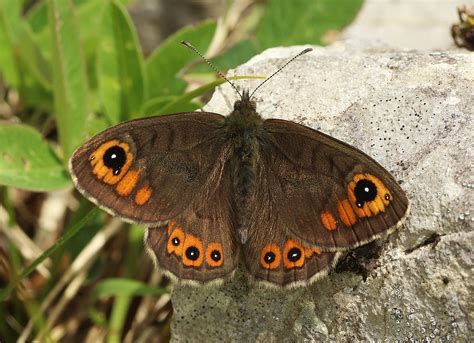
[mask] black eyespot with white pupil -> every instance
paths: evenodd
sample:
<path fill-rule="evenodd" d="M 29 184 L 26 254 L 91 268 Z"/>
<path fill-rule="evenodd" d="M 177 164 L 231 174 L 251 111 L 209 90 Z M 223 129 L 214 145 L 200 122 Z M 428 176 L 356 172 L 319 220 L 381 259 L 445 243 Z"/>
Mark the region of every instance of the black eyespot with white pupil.
<path fill-rule="evenodd" d="M 192 261 L 196 261 L 199 257 L 200 254 L 199 249 L 193 246 L 191 246 L 187 248 L 185 252 L 187 258 Z"/>
<path fill-rule="evenodd" d="M 267 252 L 264 257 L 264 261 L 268 264 L 270 264 L 275 261 L 276 257 L 275 253 L 271 252 Z"/>
<path fill-rule="evenodd" d="M 376 198 L 377 194 L 377 188 L 375 184 L 371 181 L 367 179 L 363 179 L 358 181 L 354 189 L 354 194 L 356 198 L 356 203 L 357 207 L 362 208 L 365 202 L 369 202 L 374 200 Z"/>
<path fill-rule="evenodd" d="M 292 262 L 296 262 L 301 258 L 302 254 L 301 250 L 299 248 L 295 247 L 294 247 L 290 249 L 287 255 L 289 261 Z"/>
<path fill-rule="evenodd" d="M 390 195 L 389 194 L 385 194 L 385 200 L 388 200 L 386 201 L 390 200 Z"/>
<path fill-rule="evenodd" d="M 213 250 L 210 255 L 211 259 L 215 262 L 217 262 L 221 260 L 221 252 L 218 250 Z"/>
<path fill-rule="evenodd" d="M 175 237 L 172 239 L 172 244 L 175 246 L 177 246 L 181 243 L 180 242 L 179 238 Z"/>
<path fill-rule="evenodd" d="M 113 175 L 118 175 L 126 162 L 126 152 L 122 147 L 118 146 L 112 146 L 106 150 L 103 156 L 103 162 L 105 166 L 113 170 Z"/>

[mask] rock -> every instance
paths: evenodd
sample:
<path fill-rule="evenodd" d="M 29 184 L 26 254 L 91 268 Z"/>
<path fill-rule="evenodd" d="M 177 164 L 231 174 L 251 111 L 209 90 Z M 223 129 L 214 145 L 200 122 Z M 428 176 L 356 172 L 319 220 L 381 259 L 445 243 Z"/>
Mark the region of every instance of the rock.
<path fill-rule="evenodd" d="M 257 108 L 264 118 L 284 118 L 312 127 L 357 147 L 376 159 L 399 180 L 412 202 L 411 215 L 403 227 L 387 238 L 349 254 L 331 274 L 311 286 L 290 290 L 273 290 L 257 288 L 248 284 L 242 268 L 221 287 L 192 287 L 177 284 L 172 295 L 173 308 L 172 331 L 174 341 L 218 341 L 222 339 L 236 341 L 320 341 L 343 342 L 366 341 L 450 341 L 463 342 L 473 338 L 474 303 L 472 299 L 473 282 L 472 268 L 474 233 L 473 180 L 473 162 L 474 55 L 462 51 L 442 53 L 363 51 L 351 47 L 350 43 L 339 43 L 327 48 L 319 48 L 295 61 L 256 93 Z M 231 73 L 237 75 L 269 75 L 305 47 L 269 49 Z M 238 96 L 228 84 L 218 89 L 205 110 L 228 114 Z M 237 87 L 254 89 L 260 80 L 238 80 Z"/>
<path fill-rule="evenodd" d="M 398 50 L 405 49 L 414 49 L 418 51 L 426 51 L 451 49 L 455 47 L 450 31 L 451 25 L 459 22 L 457 7 L 463 1 L 453 0 L 434 1 L 416 0 L 366 0 L 356 19 L 343 34 L 344 39 L 352 39 L 365 40 L 364 45 L 382 44 Z"/>

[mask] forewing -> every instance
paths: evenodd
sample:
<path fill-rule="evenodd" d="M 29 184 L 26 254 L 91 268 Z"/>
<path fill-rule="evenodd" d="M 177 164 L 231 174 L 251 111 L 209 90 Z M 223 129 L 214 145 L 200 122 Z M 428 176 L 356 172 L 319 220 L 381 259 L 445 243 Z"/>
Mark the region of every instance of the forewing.
<path fill-rule="evenodd" d="M 229 145 L 224 143 L 219 127 L 222 123 L 223 116 L 214 113 L 194 112 L 132 120 L 115 126 L 97 135 L 76 150 L 70 161 L 70 171 L 77 188 L 88 198 L 106 210 L 129 221 L 154 225 L 179 216 L 190 206 L 191 202 L 205 199 L 208 193 L 213 191 L 220 182 L 222 168 L 231 151 Z"/>
<path fill-rule="evenodd" d="M 266 224 L 259 218 L 262 214 L 269 217 L 277 215 L 276 227 L 266 227 L 271 233 L 283 225 L 290 235 L 308 244 L 332 251 L 344 250 L 364 244 L 373 240 L 401 225 L 409 210 L 409 202 L 404 192 L 391 175 L 374 160 L 355 148 L 319 132 L 295 123 L 282 120 L 267 120 L 265 124 L 267 135 L 262 140 L 257 169 L 253 199 L 255 206 L 250 225 L 260 226 L 263 231 Z M 266 214 L 269 202 L 273 207 L 272 212 Z"/>

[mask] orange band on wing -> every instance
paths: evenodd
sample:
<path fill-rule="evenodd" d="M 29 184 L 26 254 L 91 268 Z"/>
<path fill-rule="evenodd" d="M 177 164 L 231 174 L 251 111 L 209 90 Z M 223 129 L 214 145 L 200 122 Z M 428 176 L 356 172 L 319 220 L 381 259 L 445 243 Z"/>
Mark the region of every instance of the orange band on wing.
<path fill-rule="evenodd" d="M 98 164 L 94 167 L 93 172 L 99 179 L 103 179 L 110 173 L 110 169 L 104 165 L 102 164 Z M 108 181 L 103 181 L 106 182 Z"/>
<path fill-rule="evenodd" d="M 138 205 L 143 205 L 146 203 L 147 203 L 151 196 L 152 192 L 151 188 L 149 186 L 145 186 L 145 187 L 140 188 L 137 192 L 135 196 L 135 203 Z"/>
<path fill-rule="evenodd" d="M 377 196 L 374 200 L 367 203 L 373 215 L 376 215 L 380 213 L 385 211 L 385 206 L 379 196 Z"/>
<path fill-rule="evenodd" d="M 326 211 L 321 213 L 321 221 L 323 225 L 326 229 L 331 231 L 336 229 L 336 222 L 333 215 L 328 211 Z"/>
<path fill-rule="evenodd" d="M 321 254 L 321 250 L 319 248 L 305 247 L 304 251 L 306 259 L 307 258 L 309 258 L 314 254 L 320 255 Z"/>
<path fill-rule="evenodd" d="M 131 193 L 135 187 L 140 177 L 140 173 L 136 170 L 132 170 L 127 173 L 120 181 L 116 187 L 116 191 L 119 195 L 123 196 L 127 196 L 131 194 Z"/>
<path fill-rule="evenodd" d="M 353 210 L 348 200 L 346 199 L 338 202 L 338 209 L 339 215 L 341 219 L 345 226 L 351 226 L 355 224 L 357 220 L 356 215 Z"/>

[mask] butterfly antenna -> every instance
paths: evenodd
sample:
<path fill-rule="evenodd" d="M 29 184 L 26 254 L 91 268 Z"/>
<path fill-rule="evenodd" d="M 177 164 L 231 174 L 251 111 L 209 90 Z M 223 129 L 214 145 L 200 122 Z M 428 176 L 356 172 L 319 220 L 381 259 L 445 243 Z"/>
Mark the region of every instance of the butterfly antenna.
<path fill-rule="evenodd" d="M 251 92 L 250 98 L 252 98 L 253 94 L 263 85 L 273 77 L 281 71 L 289 64 L 294 60 L 302 55 L 303 55 L 313 50 L 312 48 L 306 48 L 288 61 L 281 67 L 257 86 L 252 93 Z"/>
<path fill-rule="evenodd" d="M 205 57 L 193 46 L 188 42 L 186 41 L 181 41 L 181 45 L 182 44 L 193 51 L 203 59 L 219 76 L 229 83 L 240 96 L 242 99 L 242 95 L 233 83 L 221 72 Z"/>

